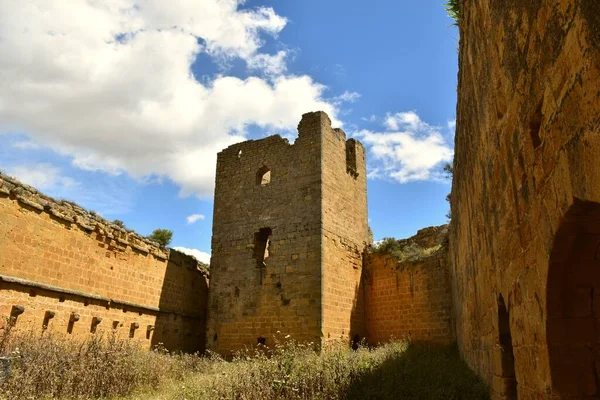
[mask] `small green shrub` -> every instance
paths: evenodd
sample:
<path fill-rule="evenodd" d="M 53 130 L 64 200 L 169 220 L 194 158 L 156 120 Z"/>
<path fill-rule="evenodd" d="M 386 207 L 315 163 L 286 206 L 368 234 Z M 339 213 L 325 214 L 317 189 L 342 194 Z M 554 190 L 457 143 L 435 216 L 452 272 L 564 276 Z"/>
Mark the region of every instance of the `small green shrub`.
<path fill-rule="evenodd" d="M 147 238 L 158 243 L 163 247 L 165 247 L 169 245 L 172 239 L 173 233 L 171 230 L 165 229 L 155 229 Z"/>
<path fill-rule="evenodd" d="M 460 19 L 460 6 L 459 1 L 461 0 L 448 0 L 448 2 L 443 4 L 444 8 L 445 7 L 448 14 L 455 22 L 454 23 L 455 26 L 458 26 Z"/>
<path fill-rule="evenodd" d="M 453 174 L 453 165 L 449 163 L 446 163 L 443 168 L 443 169 L 445 176 L 446 179 L 452 180 Z"/>
<path fill-rule="evenodd" d="M 376 254 L 386 254 L 392 256 L 399 262 L 420 262 L 430 256 L 441 248 L 441 244 L 428 248 L 424 248 L 413 242 L 407 242 L 406 240 L 400 241 L 393 238 L 389 237 L 383 239 L 373 247 L 372 252 Z"/>

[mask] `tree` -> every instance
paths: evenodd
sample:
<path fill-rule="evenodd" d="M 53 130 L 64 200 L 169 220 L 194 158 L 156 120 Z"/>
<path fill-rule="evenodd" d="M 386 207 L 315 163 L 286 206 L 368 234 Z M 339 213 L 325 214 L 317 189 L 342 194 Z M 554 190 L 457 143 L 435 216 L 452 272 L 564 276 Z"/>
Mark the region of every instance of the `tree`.
<path fill-rule="evenodd" d="M 453 165 L 449 163 L 446 163 L 443 168 L 445 175 L 446 179 L 452 180 L 453 178 Z M 451 208 L 452 205 L 451 200 L 451 193 L 449 193 L 446 197 L 446 202 L 447 200 L 450 206 L 450 209 L 446 215 L 446 216 L 450 221 L 452 217 Z"/>
<path fill-rule="evenodd" d="M 172 239 L 173 233 L 171 230 L 165 229 L 155 229 L 147 238 L 160 244 L 162 246 L 160 247 L 165 247 L 169 245 Z"/>
<path fill-rule="evenodd" d="M 443 168 L 443 170 L 445 174 L 445 178 L 451 180 L 453 177 L 453 165 L 449 163 L 446 163 Z"/>

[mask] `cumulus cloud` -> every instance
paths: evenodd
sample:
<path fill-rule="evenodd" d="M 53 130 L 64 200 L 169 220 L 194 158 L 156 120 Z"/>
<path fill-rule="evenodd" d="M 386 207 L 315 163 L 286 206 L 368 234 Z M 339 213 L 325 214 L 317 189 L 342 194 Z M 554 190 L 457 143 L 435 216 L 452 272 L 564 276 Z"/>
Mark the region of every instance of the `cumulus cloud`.
<path fill-rule="evenodd" d="M 448 120 L 447 125 L 448 129 L 453 140 L 455 136 L 456 126 L 456 119 L 453 120 L 449 121 Z"/>
<path fill-rule="evenodd" d="M 355 92 L 346 91 L 341 94 L 341 95 L 337 96 L 332 100 L 337 103 L 344 103 L 344 102 L 348 103 L 352 103 L 358 100 L 361 96 L 359 93 Z"/>
<path fill-rule="evenodd" d="M 52 1 L 39 0 L 23 1 L 0 1 L 0 133 L 25 131 L 33 141 L 72 158 L 75 167 L 93 171 L 102 171 L 116 175 L 125 172 L 137 179 L 153 176 L 167 177 L 180 186 L 182 195 L 212 196 L 217 151 L 245 138 L 247 126 L 253 125 L 283 133 L 293 131 L 302 113 L 317 110 L 326 111 L 338 125 L 336 103 L 323 97 L 325 88 L 307 76 L 286 75 L 284 50 L 273 55 L 262 53 L 263 35 L 276 36 L 288 22 L 272 9 L 264 7 L 244 9 L 242 0 L 180 0 L 167 2 L 160 0 Z M 211 82 L 198 82 L 190 68 L 202 52 L 217 61 L 237 58 L 245 61 L 249 70 L 261 70 L 261 77 L 238 78 L 219 74 Z"/>
<path fill-rule="evenodd" d="M 384 124 L 388 130 L 398 130 L 403 127 L 412 131 L 416 131 L 420 127 L 424 127 L 423 123 L 418 115 L 415 112 L 411 111 L 409 112 L 402 112 L 394 114 L 387 114 Z"/>
<path fill-rule="evenodd" d="M 5 172 L 10 176 L 17 178 L 18 180 L 31 186 L 39 190 L 54 191 L 54 192 L 72 188 L 78 186 L 78 182 L 70 177 L 63 176 L 61 169 L 53 165 L 46 163 L 33 163 L 29 164 L 24 164 L 14 165 L 7 167 Z"/>
<path fill-rule="evenodd" d="M 7 174 L 16 178 L 20 181 L 33 187 L 43 193 L 58 198 L 66 198 L 77 203 L 86 208 L 94 211 L 107 218 L 121 216 L 130 212 L 134 206 L 137 189 L 132 187 L 130 179 L 114 178 L 107 175 L 96 176 L 92 179 L 76 179 L 68 175 L 72 172 L 68 166 L 62 167 L 45 162 L 16 162 L 14 157 L 6 157 L 6 152 L 0 151 L 0 168 Z"/>
<path fill-rule="evenodd" d="M 456 119 L 452 120 L 447 122 L 448 129 L 449 129 L 453 132 L 455 130 L 456 126 Z"/>
<path fill-rule="evenodd" d="M 173 249 L 181 252 L 188 255 L 192 256 L 197 259 L 197 260 L 206 264 L 210 264 L 210 254 L 201 251 L 196 249 L 192 249 L 183 247 L 174 247 Z"/>
<path fill-rule="evenodd" d="M 379 118 L 373 114 L 368 117 L 361 117 L 361 120 L 367 122 L 374 122 L 378 121 Z"/>
<path fill-rule="evenodd" d="M 187 222 L 187 224 L 192 224 L 200 220 L 204 220 L 205 218 L 205 216 L 201 214 L 192 214 L 186 218 Z"/>
<path fill-rule="evenodd" d="M 442 175 L 440 168 L 441 164 L 452 161 L 453 155 L 453 149 L 446 143 L 440 127 L 433 126 L 424 122 L 414 111 L 386 115 L 384 120 L 385 132 L 376 132 L 364 130 L 354 133 L 369 149 L 373 162 L 369 168 L 368 177 L 373 178 L 389 177 L 401 183 L 413 181 L 442 180 Z"/>
<path fill-rule="evenodd" d="M 10 145 L 14 148 L 22 150 L 35 150 L 40 148 L 41 146 L 38 144 L 30 140 L 23 140 L 15 142 L 14 142 Z"/>
<path fill-rule="evenodd" d="M 263 54 L 259 54 L 253 57 L 248 60 L 248 67 L 252 69 L 258 70 L 268 75 L 270 74 L 273 75 L 281 74 L 285 72 L 287 68 L 285 61 L 287 54 L 285 51 L 279 51 L 276 55 Z"/>

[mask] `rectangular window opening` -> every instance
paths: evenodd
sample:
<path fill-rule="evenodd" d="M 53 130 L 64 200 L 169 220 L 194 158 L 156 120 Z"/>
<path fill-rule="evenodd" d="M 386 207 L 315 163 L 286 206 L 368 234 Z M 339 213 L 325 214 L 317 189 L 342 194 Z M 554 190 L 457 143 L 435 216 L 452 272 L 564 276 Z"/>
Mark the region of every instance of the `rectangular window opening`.
<path fill-rule="evenodd" d="M 272 233 L 271 228 L 262 228 L 254 234 L 254 253 L 253 258 L 255 258 L 257 263 L 257 267 L 262 267 L 266 265 L 266 261 L 269 256 L 269 249 L 270 237 Z"/>

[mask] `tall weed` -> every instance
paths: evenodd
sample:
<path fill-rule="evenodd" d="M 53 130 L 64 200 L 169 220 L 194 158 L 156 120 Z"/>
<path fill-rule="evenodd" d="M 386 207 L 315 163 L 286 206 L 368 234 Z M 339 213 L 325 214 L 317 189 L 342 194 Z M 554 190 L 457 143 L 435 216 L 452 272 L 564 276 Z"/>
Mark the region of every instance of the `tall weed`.
<path fill-rule="evenodd" d="M 148 351 L 140 348 L 133 342 L 118 338 L 112 335 L 106 337 L 91 335 L 84 340 L 76 341 L 62 336 L 40 335 L 29 333 L 4 339 L 4 355 L 13 359 L 12 377 L 6 382 L 0 385 L 0 399 L 34 399 L 53 398 L 76 399 L 108 398 L 130 394 L 135 389 L 140 387 L 155 388 L 168 379 L 181 380 L 188 373 L 201 370 L 209 362 L 205 359 L 194 355 L 169 354 L 163 350 Z"/>
<path fill-rule="evenodd" d="M 110 336 L 105 337 L 92 335 L 83 340 L 77 341 L 61 336 L 27 334 L 2 338 L 4 355 L 10 355 L 14 361 L 13 376 L 0 386 L 0 400 L 33 399 L 123 399 L 131 400 L 152 399 L 170 400 L 211 399 L 290 399 L 485 399 L 489 398 L 487 388 L 460 359 L 456 348 L 447 346 L 437 347 L 411 345 L 408 340 L 395 341 L 373 348 L 363 344 L 356 350 L 351 350 L 345 342 L 332 343 L 320 353 L 313 344 L 296 343 L 287 336 L 275 335 L 272 347 L 260 347 L 239 352 L 230 361 L 210 352 L 203 356 L 172 353 L 160 348 L 150 351 L 137 347 L 135 342 Z"/>

